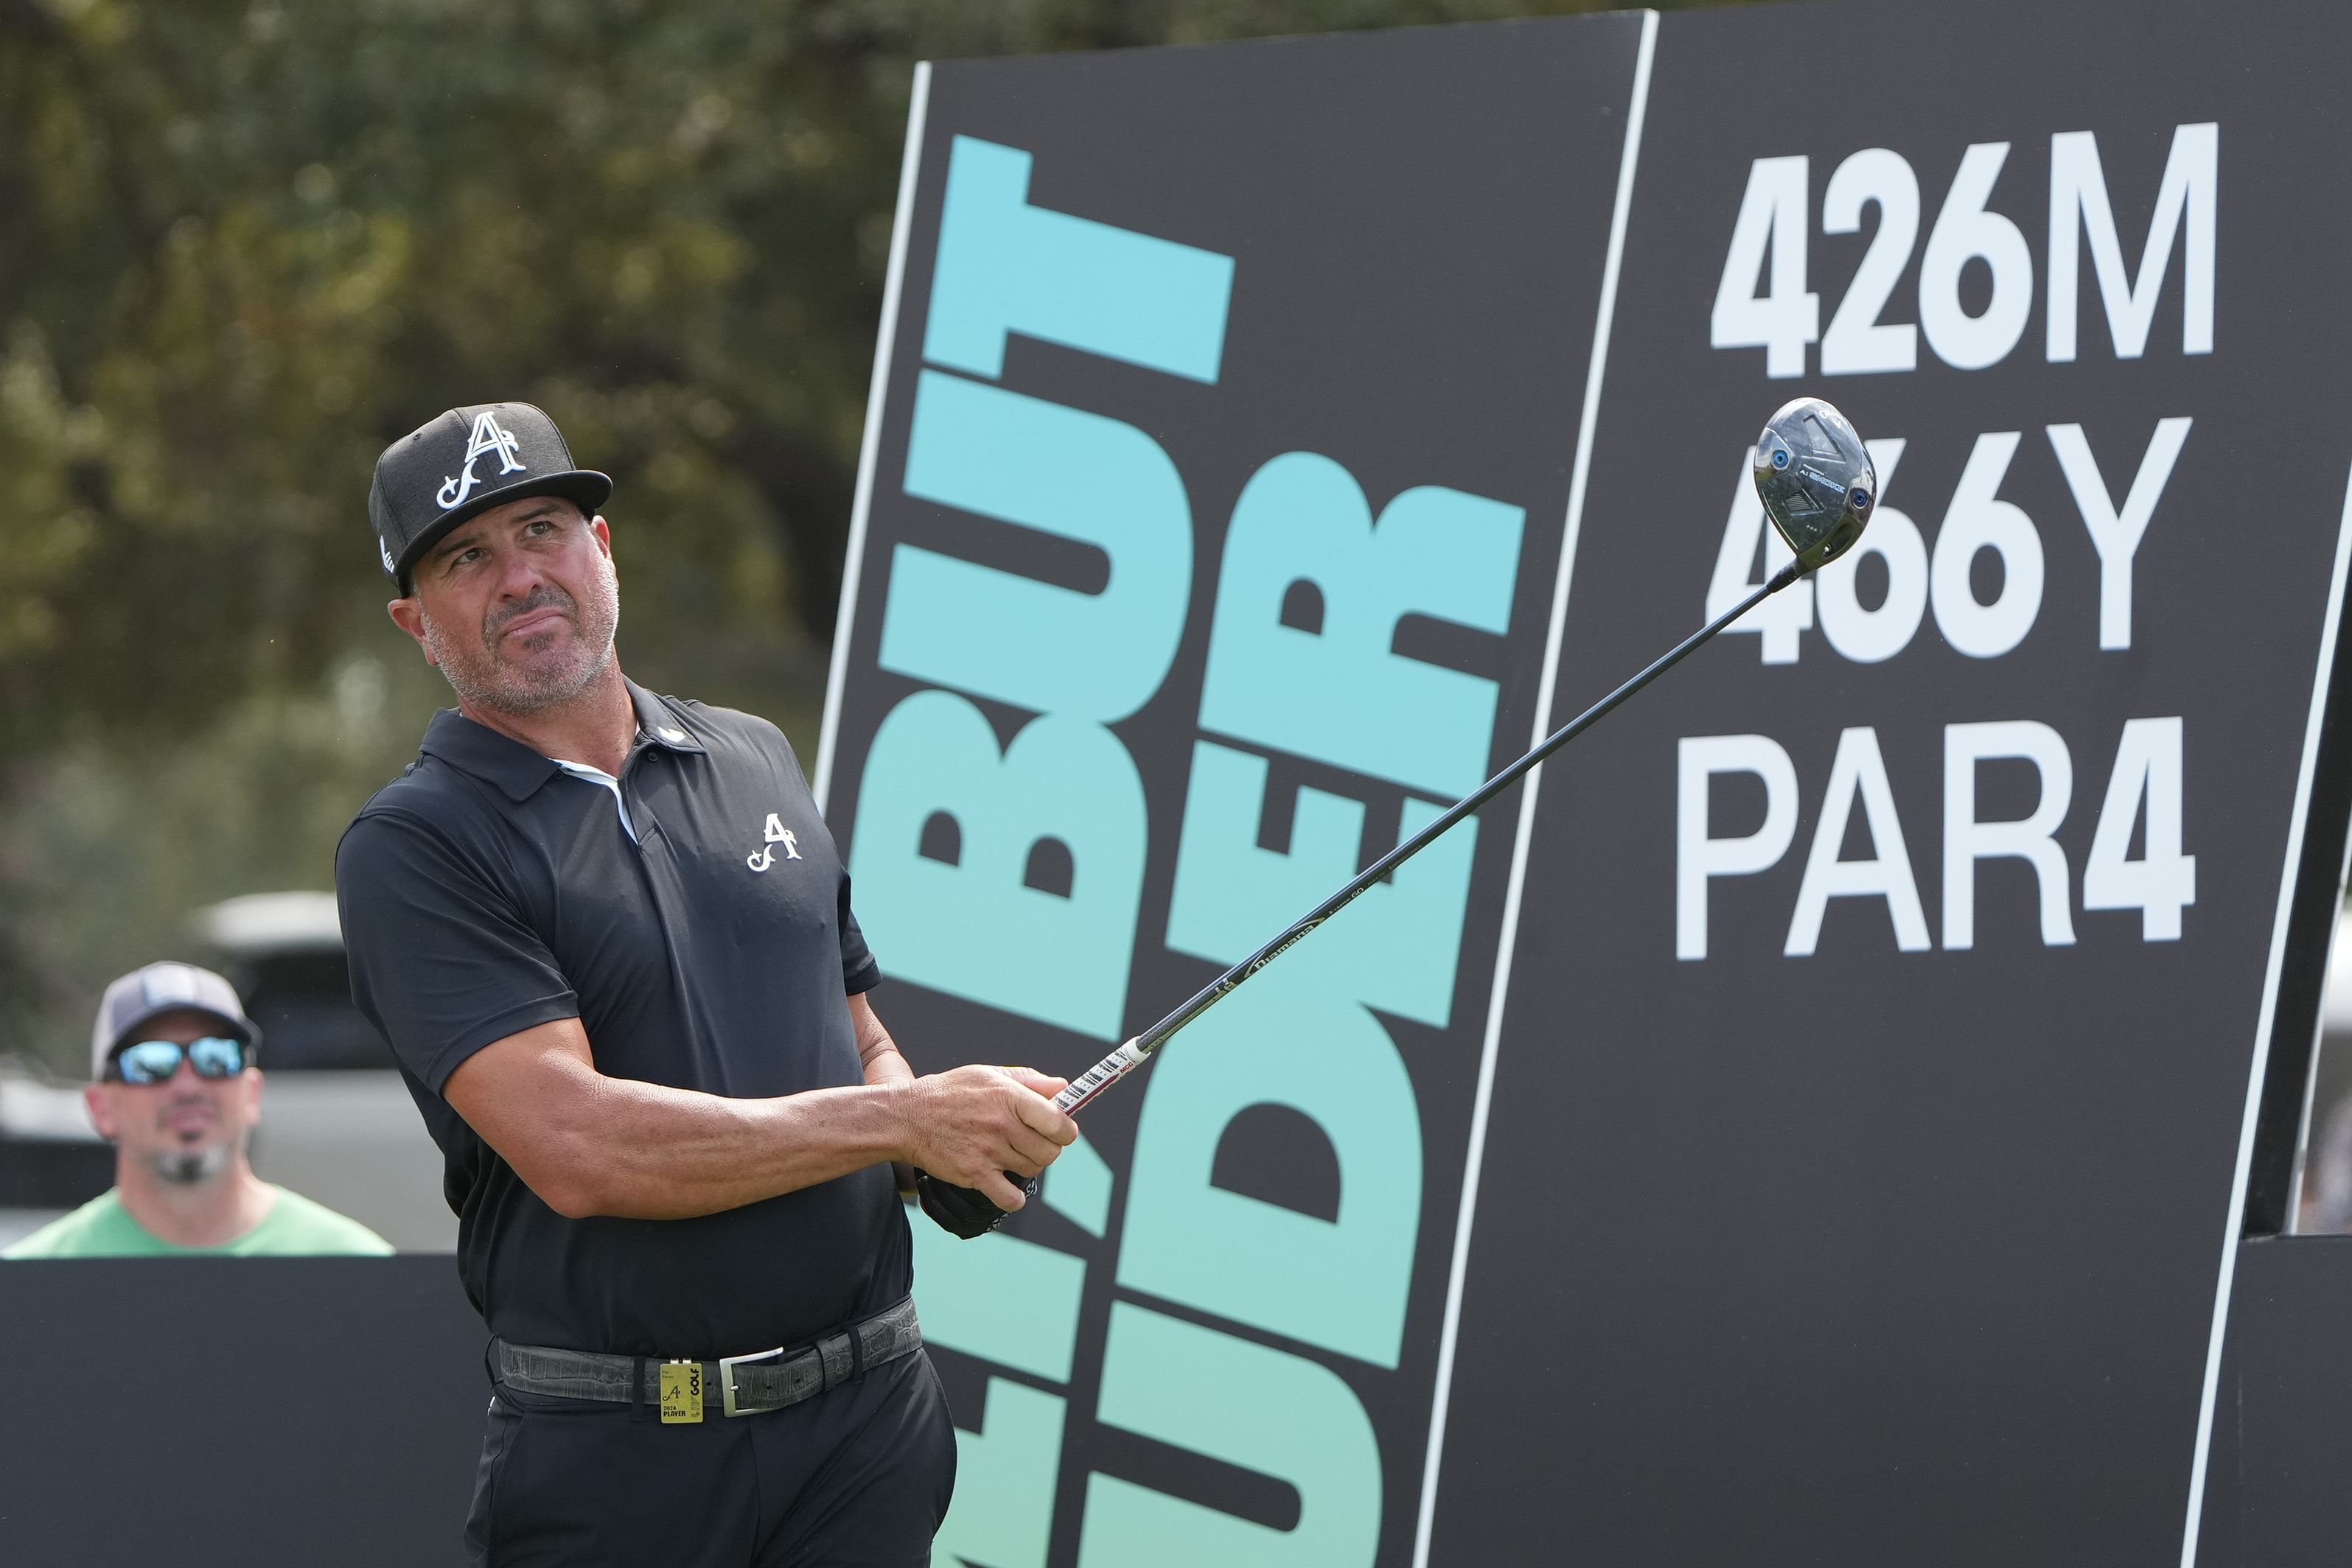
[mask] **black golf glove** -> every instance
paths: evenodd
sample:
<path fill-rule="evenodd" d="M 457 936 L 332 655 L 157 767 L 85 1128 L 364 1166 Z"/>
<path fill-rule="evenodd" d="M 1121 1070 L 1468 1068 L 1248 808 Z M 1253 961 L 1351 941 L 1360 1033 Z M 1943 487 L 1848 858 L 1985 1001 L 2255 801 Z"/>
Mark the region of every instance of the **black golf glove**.
<path fill-rule="evenodd" d="M 917 1197 L 925 1214 L 950 1234 L 966 1240 L 992 1231 L 1006 1214 L 981 1191 L 950 1183 L 919 1170 L 916 1177 Z M 1034 1177 L 1024 1185 L 1024 1195 L 1034 1198 L 1039 1183 Z M 1010 1179 L 1020 1185 L 1020 1178 L 1008 1176 Z"/>

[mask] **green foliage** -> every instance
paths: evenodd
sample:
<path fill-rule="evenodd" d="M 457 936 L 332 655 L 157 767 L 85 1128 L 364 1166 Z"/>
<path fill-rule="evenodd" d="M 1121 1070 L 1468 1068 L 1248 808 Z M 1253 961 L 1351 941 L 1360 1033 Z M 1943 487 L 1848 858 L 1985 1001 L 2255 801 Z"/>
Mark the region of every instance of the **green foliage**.
<path fill-rule="evenodd" d="M 190 905 L 245 890 L 327 884 L 334 835 L 364 795 L 409 756 L 436 689 L 389 624 L 363 501 L 375 453 L 446 406 L 513 397 L 546 406 L 585 463 L 613 472 L 627 666 L 648 684 L 771 713 L 808 745 L 833 614 L 913 60 L 1597 9 L 1468 0 L 780 0 L 761 6 L 665 5 L 647 0 L 337 0 L 337 4 L 0 0 L 0 1049 L 37 1045 L 64 1061 L 98 983 L 171 945 Z"/>

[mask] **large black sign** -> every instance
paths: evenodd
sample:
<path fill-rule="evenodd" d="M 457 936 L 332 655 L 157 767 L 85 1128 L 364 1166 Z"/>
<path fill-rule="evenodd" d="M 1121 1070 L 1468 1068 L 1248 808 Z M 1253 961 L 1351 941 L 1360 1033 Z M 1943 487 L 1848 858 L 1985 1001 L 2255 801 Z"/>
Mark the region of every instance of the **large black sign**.
<path fill-rule="evenodd" d="M 882 1009 L 919 1066 L 1010 1059 L 1075 1073 L 1779 564 L 1744 473 L 1755 430 L 1801 391 L 1836 401 L 1871 440 L 1885 498 L 1860 550 L 1766 607 L 1221 1005 L 1084 1118 L 1087 1134 L 1006 1233 L 961 1246 L 923 1229 L 917 1291 L 962 1425 L 962 1479 L 939 1557 L 975 1563 L 2171 1561 L 2195 1533 L 2229 1273 L 2307 818 L 2325 690 L 2341 604 L 2351 438 L 2330 373 L 2347 348 L 2329 263 L 2352 235 L 2310 185 L 2344 155 L 2311 70 L 2352 32 L 2316 6 L 2242 24 L 2209 6 L 1966 7 L 1920 14 L 1802 5 L 951 66 L 919 79 L 819 779 L 890 986 Z"/>

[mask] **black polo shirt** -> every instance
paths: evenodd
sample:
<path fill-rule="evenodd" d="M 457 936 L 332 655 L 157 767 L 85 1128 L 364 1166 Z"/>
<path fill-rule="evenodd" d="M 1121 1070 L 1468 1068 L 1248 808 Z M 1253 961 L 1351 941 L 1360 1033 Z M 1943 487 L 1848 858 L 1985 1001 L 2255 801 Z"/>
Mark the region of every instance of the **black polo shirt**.
<path fill-rule="evenodd" d="M 879 977 L 850 911 L 849 881 L 791 747 L 776 727 L 752 716 L 656 695 L 631 685 L 641 729 L 614 791 L 450 709 L 436 715 L 415 763 L 361 810 L 337 851 L 337 889 L 356 1004 L 388 1040 L 446 1164 L 445 1192 L 460 1218 L 459 1270 L 492 1333 L 516 1343 L 643 1355 L 709 1358 L 804 1342 L 898 1301 L 911 1283 L 907 1222 L 887 1165 L 720 1214 L 683 1220 L 567 1219 L 544 1204 L 439 1096 L 452 1070 L 485 1045 L 541 1023 L 578 1016 L 603 1074 L 735 1097 L 779 1096 L 864 1082 L 845 994 L 869 989 Z"/>

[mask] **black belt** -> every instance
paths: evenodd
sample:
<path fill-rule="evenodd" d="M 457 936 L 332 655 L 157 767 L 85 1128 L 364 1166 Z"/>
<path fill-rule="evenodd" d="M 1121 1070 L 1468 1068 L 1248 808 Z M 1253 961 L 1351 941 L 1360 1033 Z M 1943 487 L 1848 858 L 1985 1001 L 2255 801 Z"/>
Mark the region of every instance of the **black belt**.
<path fill-rule="evenodd" d="M 784 1408 L 917 1350 L 922 1343 L 914 1303 L 909 1298 L 843 1331 L 794 1350 L 782 1347 L 707 1362 L 620 1355 L 491 1342 L 491 1362 L 499 1381 L 521 1392 L 552 1396 L 635 1404 L 657 1396 L 665 1423 L 701 1421 L 704 1391 L 717 1389 L 724 1416 L 738 1416 Z"/>

